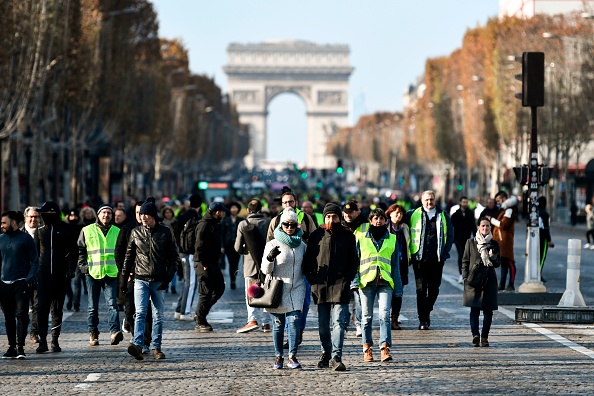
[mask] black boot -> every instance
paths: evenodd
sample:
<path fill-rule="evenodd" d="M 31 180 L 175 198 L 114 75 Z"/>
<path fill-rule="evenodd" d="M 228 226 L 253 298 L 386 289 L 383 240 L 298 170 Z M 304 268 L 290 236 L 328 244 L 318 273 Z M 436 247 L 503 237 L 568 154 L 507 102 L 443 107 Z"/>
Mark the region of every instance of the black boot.
<path fill-rule="evenodd" d="M 54 336 L 52 337 L 51 346 L 51 351 L 54 352 L 61 352 L 62 350 L 59 344 L 58 340 L 58 336 Z"/>
<path fill-rule="evenodd" d="M 45 337 L 41 339 L 40 338 L 39 344 L 36 350 L 37 355 L 38 354 L 42 354 L 48 351 L 48 346 L 46 338 Z"/>
<path fill-rule="evenodd" d="M 392 298 L 391 307 L 391 329 L 394 330 L 401 330 L 401 328 L 399 324 L 398 319 L 402 304 L 402 297 L 394 297 Z"/>

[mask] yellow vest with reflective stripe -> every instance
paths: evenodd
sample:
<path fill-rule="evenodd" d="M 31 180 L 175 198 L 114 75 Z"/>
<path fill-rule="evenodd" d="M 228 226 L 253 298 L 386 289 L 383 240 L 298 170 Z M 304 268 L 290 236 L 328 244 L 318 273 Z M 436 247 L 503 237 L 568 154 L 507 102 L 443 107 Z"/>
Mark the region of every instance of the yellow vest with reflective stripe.
<path fill-rule="evenodd" d="M 353 231 L 357 241 L 362 238 L 364 238 L 367 233 L 369 227 L 369 223 L 362 223 L 358 228 Z"/>
<path fill-rule="evenodd" d="M 114 278 L 118 276 L 118 269 L 115 261 L 114 252 L 120 229 L 112 224 L 106 236 L 104 235 L 100 228 L 94 223 L 83 228 L 87 250 L 87 259 L 89 275 L 96 279 L 102 279 L 107 276 Z"/>
<path fill-rule="evenodd" d="M 419 208 L 412 213 L 410 220 L 410 231 L 411 235 L 410 240 L 410 254 L 412 255 L 416 254 L 419 250 L 421 242 L 422 225 L 423 209 Z M 443 211 L 439 213 L 442 224 L 443 236 L 443 244 L 445 244 L 447 239 L 447 222 Z M 438 257 L 439 257 L 442 245 L 438 243 Z M 439 243 L 439 235 L 438 237 L 438 241 Z"/>
<path fill-rule="evenodd" d="M 359 287 L 363 288 L 369 283 L 376 279 L 378 267 L 383 280 L 384 278 L 394 289 L 394 283 L 391 272 L 391 259 L 396 247 L 397 237 L 393 234 L 388 234 L 389 236 L 383 240 L 382 246 L 378 252 L 371 238 L 365 237 L 358 238 L 361 255 L 359 269 Z"/>

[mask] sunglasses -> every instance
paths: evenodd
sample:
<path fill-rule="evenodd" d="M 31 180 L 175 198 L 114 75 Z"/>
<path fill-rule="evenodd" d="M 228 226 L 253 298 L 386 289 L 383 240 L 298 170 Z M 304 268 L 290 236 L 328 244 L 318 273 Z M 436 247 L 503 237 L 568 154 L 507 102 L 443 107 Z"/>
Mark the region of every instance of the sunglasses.
<path fill-rule="evenodd" d="M 287 228 L 297 228 L 297 223 L 291 223 L 283 222 L 282 225 L 283 226 Z"/>

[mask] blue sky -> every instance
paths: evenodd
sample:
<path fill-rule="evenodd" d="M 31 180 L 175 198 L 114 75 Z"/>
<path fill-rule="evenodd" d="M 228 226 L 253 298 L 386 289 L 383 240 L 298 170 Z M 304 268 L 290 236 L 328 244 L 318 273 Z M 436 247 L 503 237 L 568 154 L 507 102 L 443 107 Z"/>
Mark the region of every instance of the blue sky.
<path fill-rule="evenodd" d="M 255 43 L 273 39 L 294 39 L 310 41 L 321 44 L 348 44 L 351 50 L 350 59 L 355 70 L 351 76 L 349 98 L 351 105 L 355 102 L 359 113 L 363 108 L 369 112 L 402 110 L 402 96 L 407 87 L 423 72 L 426 59 L 447 55 L 461 46 L 463 36 L 467 29 L 482 25 L 498 14 L 499 0 L 301 0 L 153 0 L 160 22 L 160 36 L 167 38 L 181 38 L 189 51 L 191 72 L 214 76 L 217 83 L 226 91 L 227 81 L 222 68 L 227 62 L 226 48 L 230 42 Z M 269 106 L 268 127 L 268 159 L 301 162 L 305 160 L 305 144 L 299 145 L 293 142 L 305 139 L 306 133 L 305 105 L 295 95 L 283 94 L 274 99 Z M 287 153 L 288 140 L 291 148 Z"/>

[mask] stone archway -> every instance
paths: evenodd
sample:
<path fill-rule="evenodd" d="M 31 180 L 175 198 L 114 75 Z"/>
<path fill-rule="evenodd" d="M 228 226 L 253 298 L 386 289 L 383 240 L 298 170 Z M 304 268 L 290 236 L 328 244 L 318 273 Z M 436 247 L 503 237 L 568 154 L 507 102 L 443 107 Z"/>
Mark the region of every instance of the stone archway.
<path fill-rule="evenodd" d="M 249 167 L 257 166 L 261 160 L 266 159 L 266 120 L 268 113 L 268 105 L 274 97 L 282 93 L 294 93 L 304 101 L 307 113 L 307 128 L 306 167 L 321 169 L 335 167 L 335 158 L 325 153 L 327 140 L 336 127 L 348 126 L 348 81 L 353 70 L 349 61 L 349 47 L 345 45 L 321 45 L 304 41 L 269 41 L 256 44 L 230 44 L 227 50 L 229 63 L 223 68 L 228 77 L 228 92 L 237 109 L 242 123 L 249 125 L 251 148 L 245 163 Z"/>

